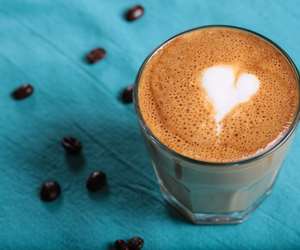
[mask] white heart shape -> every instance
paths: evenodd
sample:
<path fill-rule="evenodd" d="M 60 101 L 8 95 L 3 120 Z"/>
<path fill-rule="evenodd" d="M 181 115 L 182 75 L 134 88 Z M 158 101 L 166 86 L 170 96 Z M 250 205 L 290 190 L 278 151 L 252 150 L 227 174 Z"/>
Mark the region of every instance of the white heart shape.
<path fill-rule="evenodd" d="M 260 83 L 258 79 L 255 75 L 247 73 L 243 73 L 239 74 L 237 78 L 234 70 L 232 66 L 222 65 L 207 68 L 203 73 L 202 78 L 202 85 L 206 92 L 208 97 L 214 108 L 215 112 L 215 120 L 218 126 L 217 129 L 219 130 L 221 122 L 226 115 L 236 106 L 241 103 L 246 102 L 258 91 Z"/>

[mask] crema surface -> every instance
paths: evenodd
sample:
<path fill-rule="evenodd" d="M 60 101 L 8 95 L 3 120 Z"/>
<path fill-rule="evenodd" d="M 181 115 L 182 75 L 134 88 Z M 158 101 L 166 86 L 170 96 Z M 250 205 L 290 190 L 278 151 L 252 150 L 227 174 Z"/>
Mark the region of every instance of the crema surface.
<path fill-rule="evenodd" d="M 285 56 L 275 47 L 265 40 L 251 33 L 232 28 L 205 28 L 180 35 L 173 39 L 160 48 L 150 59 L 145 66 L 141 74 L 138 87 L 138 100 L 141 113 L 146 124 L 155 136 L 164 144 L 178 153 L 197 160 L 213 162 L 229 162 L 241 160 L 258 154 L 267 149 L 282 138 L 293 122 L 298 109 L 299 90 L 297 75 Z"/>

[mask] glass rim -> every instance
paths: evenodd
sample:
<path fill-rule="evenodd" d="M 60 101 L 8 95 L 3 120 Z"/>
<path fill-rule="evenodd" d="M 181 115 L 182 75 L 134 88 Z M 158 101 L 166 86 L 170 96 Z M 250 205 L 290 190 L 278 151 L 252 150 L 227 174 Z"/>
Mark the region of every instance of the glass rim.
<path fill-rule="evenodd" d="M 138 116 L 139 123 L 141 124 L 142 128 L 155 144 L 173 156 L 181 160 L 183 160 L 193 164 L 198 164 L 207 166 L 230 167 L 236 165 L 240 166 L 265 157 L 269 155 L 277 149 L 281 147 L 291 136 L 295 130 L 300 117 L 300 85 L 299 72 L 295 64 L 287 52 L 283 49 L 277 44 L 270 39 L 261 34 L 251 30 L 241 27 L 229 25 L 222 25 L 216 24 L 214 25 L 209 25 L 201 26 L 186 30 L 177 34 L 166 40 L 156 47 L 150 53 L 145 59 L 140 67 L 134 83 L 133 96 L 134 103 L 136 112 Z M 139 81 L 144 69 L 147 64 L 156 53 L 158 51 L 174 39 L 184 34 L 192 32 L 198 30 L 205 29 L 208 28 L 224 28 L 235 29 L 247 32 L 252 34 L 264 40 L 269 43 L 281 52 L 293 69 L 297 78 L 299 95 L 298 102 L 298 108 L 296 114 L 292 123 L 286 133 L 273 145 L 269 148 L 253 156 L 243 159 L 236 161 L 220 162 L 206 161 L 194 159 L 179 153 L 174 150 L 170 148 L 159 140 L 152 132 L 148 127 L 141 113 L 139 105 L 138 97 Z"/>

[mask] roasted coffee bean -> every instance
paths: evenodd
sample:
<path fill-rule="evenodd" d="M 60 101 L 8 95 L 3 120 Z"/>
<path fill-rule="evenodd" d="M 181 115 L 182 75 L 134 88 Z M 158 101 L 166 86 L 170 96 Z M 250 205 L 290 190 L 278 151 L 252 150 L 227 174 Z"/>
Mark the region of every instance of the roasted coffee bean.
<path fill-rule="evenodd" d="M 137 236 L 132 238 L 128 241 L 129 250 L 141 250 L 143 248 L 144 244 L 144 240 L 140 237 Z"/>
<path fill-rule="evenodd" d="M 143 16 L 144 12 L 144 10 L 143 6 L 139 5 L 135 5 L 137 6 L 134 6 L 128 10 L 127 11 L 125 14 L 125 19 L 128 21 L 133 21 Z"/>
<path fill-rule="evenodd" d="M 95 171 L 91 173 L 86 182 L 86 187 L 89 191 L 94 192 L 101 190 L 105 185 L 106 183 L 106 174 L 101 171 Z"/>
<path fill-rule="evenodd" d="M 67 153 L 73 154 L 77 154 L 81 152 L 82 146 L 80 141 L 73 137 L 64 137 L 61 143 Z"/>
<path fill-rule="evenodd" d="M 44 182 L 41 188 L 40 193 L 40 199 L 46 202 L 50 202 L 56 200 L 59 196 L 61 192 L 60 185 L 55 181 L 48 181 Z"/>
<path fill-rule="evenodd" d="M 106 56 L 106 52 L 105 49 L 101 48 L 96 48 L 91 51 L 86 55 L 86 59 L 88 63 L 93 64 L 104 58 Z"/>
<path fill-rule="evenodd" d="M 121 98 L 124 104 L 125 103 L 132 103 L 133 99 L 133 87 L 134 86 L 130 85 L 127 87 L 122 91 Z"/>
<path fill-rule="evenodd" d="M 127 241 L 121 240 L 116 240 L 114 244 L 114 246 L 115 250 L 129 250 L 128 246 L 126 242 Z"/>
<path fill-rule="evenodd" d="M 20 86 L 11 93 L 13 94 L 11 94 L 13 98 L 17 100 L 21 100 L 26 98 L 30 96 L 30 94 L 31 96 L 34 90 L 33 86 L 30 84 L 24 84 Z"/>

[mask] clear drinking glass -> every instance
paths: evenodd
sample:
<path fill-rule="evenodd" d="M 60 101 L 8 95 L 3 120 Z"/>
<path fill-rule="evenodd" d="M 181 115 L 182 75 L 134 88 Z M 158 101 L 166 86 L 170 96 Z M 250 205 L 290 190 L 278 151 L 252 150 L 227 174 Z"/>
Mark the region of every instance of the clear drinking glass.
<path fill-rule="evenodd" d="M 139 79 L 143 69 L 154 53 L 172 39 L 184 33 L 194 31 L 194 29 L 181 33 L 169 39 L 152 52 L 146 59 L 140 69 L 136 81 L 134 91 L 134 100 L 141 130 L 151 157 L 153 166 L 162 194 L 166 201 L 176 208 L 187 218 L 196 224 L 220 224 L 239 223 L 245 220 L 271 192 L 277 176 L 288 148 L 292 140 L 299 118 L 299 107 L 293 123 L 283 138 L 266 151 L 251 158 L 235 162 L 225 163 L 214 163 L 195 160 L 179 154 L 160 142 L 152 133 L 143 119 L 142 115 L 139 108 L 138 91 L 139 87 Z M 294 70 L 299 82 L 299 75 L 295 65 L 289 56 L 277 45 L 266 37 L 251 31 L 242 28 L 230 26 L 215 25 L 196 28 L 197 29 L 202 29 L 210 27 L 226 27 L 236 29 L 240 29 L 255 35 L 268 42 L 284 55 Z"/>

